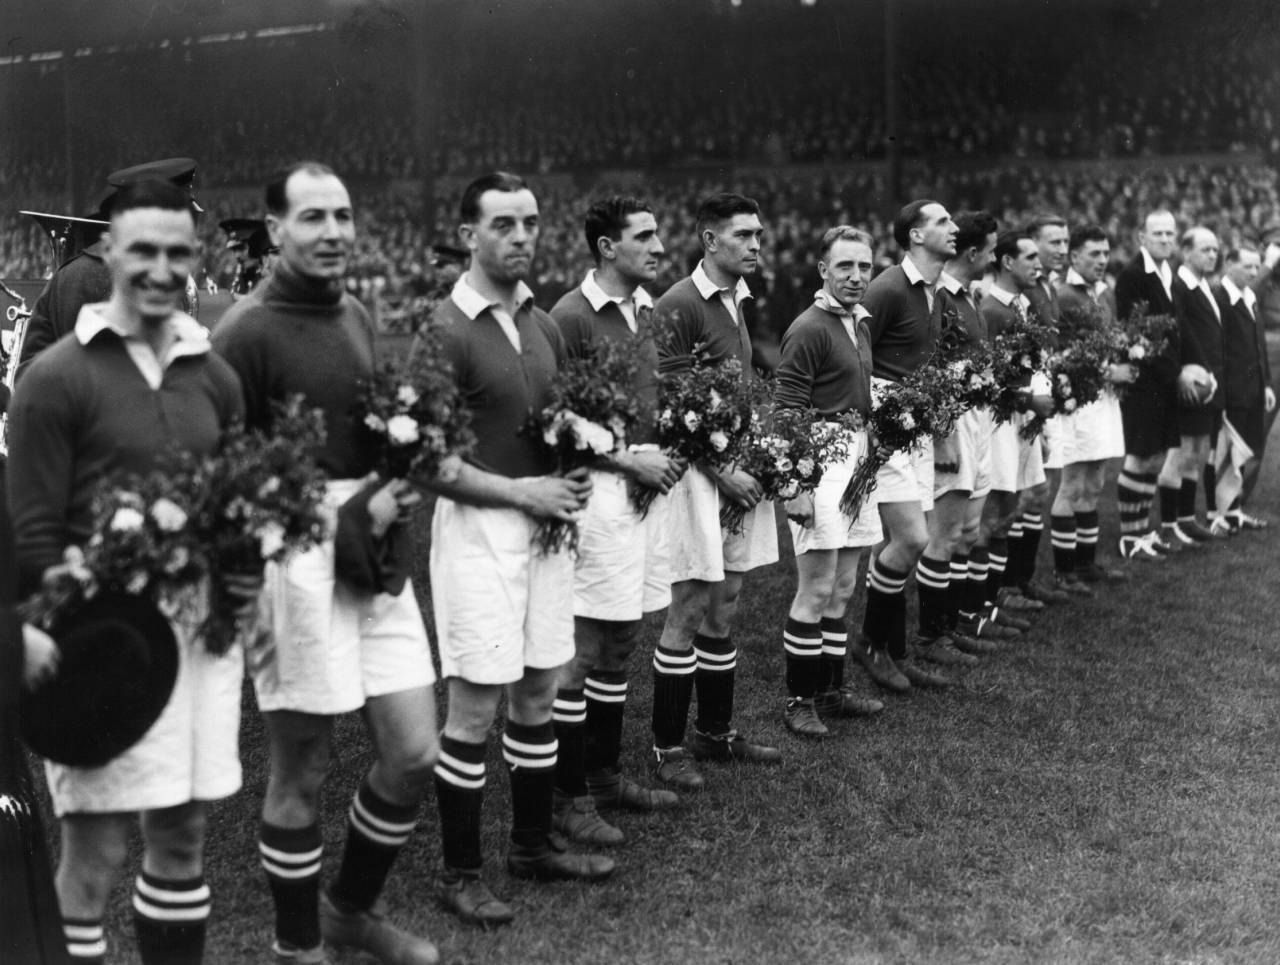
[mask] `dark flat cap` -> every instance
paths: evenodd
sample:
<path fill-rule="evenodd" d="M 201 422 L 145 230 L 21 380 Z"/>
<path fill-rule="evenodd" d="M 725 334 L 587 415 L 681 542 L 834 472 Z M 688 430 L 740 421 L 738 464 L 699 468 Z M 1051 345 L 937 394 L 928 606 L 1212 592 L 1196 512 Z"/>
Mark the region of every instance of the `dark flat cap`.
<path fill-rule="evenodd" d="M 228 237 L 228 247 L 249 244 L 253 236 L 257 232 L 265 231 L 265 222 L 259 219 L 247 218 L 229 218 L 219 222 L 219 226 Z"/>
<path fill-rule="evenodd" d="M 113 172 L 106 179 L 111 186 L 118 187 L 153 180 L 169 181 L 179 186 L 189 186 L 193 181 L 197 165 L 194 159 L 183 157 L 177 157 L 148 162 Z"/>

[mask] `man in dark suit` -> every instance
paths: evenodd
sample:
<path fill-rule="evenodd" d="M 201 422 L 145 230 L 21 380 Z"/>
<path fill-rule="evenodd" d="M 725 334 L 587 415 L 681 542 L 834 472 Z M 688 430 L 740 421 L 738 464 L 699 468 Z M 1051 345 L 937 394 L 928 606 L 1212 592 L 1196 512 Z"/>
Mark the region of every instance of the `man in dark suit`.
<path fill-rule="evenodd" d="M 1222 281 L 1213 289 L 1223 321 L 1224 337 L 1224 381 L 1226 417 L 1255 455 L 1244 465 L 1241 493 L 1224 514 L 1224 521 L 1232 530 L 1263 528 L 1268 522 L 1245 512 L 1244 506 L 1257 480 L 1266 439 L 1267 415 L 1275 411 L 1276 401 L 1258 300 L 1251 286 L 1261 272 L 1261 256 L 1252 245 L 1244 244 L 1227 252 Z"/>
<path fill-rule="evenodd" d="M 1026 231 L 1038 249 L 1042 272 L 1035 286 L 1026 292 L 1032 310 L 1043 323 L 1056 326 L 1061 316 L 1056 286 L 1062 281 L 1068 266 L 1069 232 L 1066 221 L 1058 215 L 1046 214 L 1033 219 L 1027 226 Z"/>
<path fill-rule="evenodd" d="M 1165 543 L 1149 521 L 1158 476 L 1169 449 L 1178 447 L 1176 384 L 1179 366 L 1176 335 L 1158 356 L 1139 368 L 1135 382 L 1126 388 L 1121 405 L 1126 458 L 1116 486 L 1120 517 L 1119 553 L 1126 559 L 1159 560 L 1177 548 Z M 1135 310 L 1150 315 L 1172 315 L 1173 271 L 1169 261 L 1176 244 L 1176 223 L 1172 214 L 1164 210 L 1150 211 L 1138 236 L 1140 249 L 1118 274 L 1115 289 L 1117 317 L 1126 321 Z"/>
<path fill-rule="evenodd" d="M 1173 280 L 1172 299 L 1179 330 L 1181 371 L 1177 381 L 1179 446 L 1169 451 L 1158 479 L 1162 525 L 1165 542 L 1191 547 L 1212 540 L 1213 534 L 1196 520 L 1196 489 L 1209 461 L 1210 449 L 1220 428 L 1224 403 L 1223 380 L 1223 324 L 1220 310 L 1207 281 L 1217 266 L 1219 243 L 1212 230 L 1195 226 L 1184 233 L 1180 242 L 1181 264 Z M 1214 509 L 1211 479 L 1205 485 L 1209 508 Z"/>

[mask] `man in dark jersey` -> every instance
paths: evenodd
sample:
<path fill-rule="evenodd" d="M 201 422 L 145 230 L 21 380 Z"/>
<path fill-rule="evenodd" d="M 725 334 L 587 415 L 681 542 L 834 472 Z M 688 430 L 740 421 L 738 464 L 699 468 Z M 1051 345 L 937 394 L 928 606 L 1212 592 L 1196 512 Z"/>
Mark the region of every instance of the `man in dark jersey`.
<path fill-rule="evenodd" d="M 357 592 L 339 579 L 331 540 L 268 568 L 262 603 L 263 634 L 248 656 L 270 748 L 270 769 L 260 832 L 260 855 L 276 907 L 274 956 L 283 963 L 324 961 L 323 942 L 362 949 L 384 962 L 430 965 L 439 959 L 432 943 L 395 927 L 385 916 L 378 898 L 396 856 L 411 835 L 421 801 L 430 785 L 437 749 L 430 645 L 410 581 L 397 594 Z M 274 405 L 297 393 L 325 415 L 327 438 L 316 458 L 328 477 L 325 506 L 331 514 L 363 488 L 374 463 L 352 415 L 359 391 L 374 370 L 374 331 L 367 312 L 342 286 L 355 238 L 354 214 L 346 187 L 329 167 L 308 161 L 283 171 L 266 189 L 267 226 L 281 258 L 268 279 L 230 308 L 215 332 L 215 347 L 241 375 L 248 427 L 271 431 Z M 353 797 L 343 858 L 337 878 L 322 897 L 319 889 L 322 849 L 318 804 L 329 761 L 332 725 L 336 715 L 361 709 L 373 744 L 375 762 Z M 383 532 L 410 511 L 420 497 L 401 479 L 385 484 L 368 503 L 374 532 Z"/>

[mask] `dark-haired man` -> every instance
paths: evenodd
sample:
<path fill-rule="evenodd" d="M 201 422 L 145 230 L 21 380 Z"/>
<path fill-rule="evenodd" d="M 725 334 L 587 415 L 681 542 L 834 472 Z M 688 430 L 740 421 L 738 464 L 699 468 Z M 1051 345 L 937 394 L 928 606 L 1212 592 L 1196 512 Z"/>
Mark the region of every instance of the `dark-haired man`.
<path fill-rule="evenodd" d="M 1158 561 L 1178 548 L 1162 540 L 1158 531 L 1150 526 L 1151 507 L 1156 493 L 1157 478 L 1169 450 L 1179 445 L 1175 383 L 1178 375 L 1178 341 L 1176 332 L 1158 354 L 1137 369 L 1135 381 L 1127 388 L 1120 403 L 1126 455 L 1117 483 L 1117 498 L 1120 520 L 1119 552 L 1123 558 L 1141 561 Z M 1150 315 L 1173 316 L 1172 290 L 1173 270 L 1169 260 L 1177 244 L 1174 215 L 1164 209 L 1148 212 L 1138 235 L 1139 251 L 1117 274 L 1115 290 L 1117 318 L 1127 321 L 1135 310 Z"/>
<path fill-rule="evenodd" d="M 641 285 L 655 280 L 663 247 L 651 207 L 635 197 L 612 197 L 592 204 L 585 218 L 585 238 L 596 265 L 578 287 L 561 298 L 550 312 L 560 327 L 569 357 L 588 357 L 599 340 L 637 345 L 644 358 L 633 389 L 646 414 L 626 449 L 611 458 L 611 470 L 592 473 L 592 494 L 582 521 L 574 579 L 574 656 L 560 682 L 553 714 L 558 739 L 556 825 L 561 832 L 583 843 L 618 844 L 623 834 L 599 817 L 595 806 L 651 811 L 674 807 L 679 799 L 672 791 L 646 788 L 620 773 L 619 763 L 627 688 L 626 661 L 637 645 L 641 617 L 670 603 L 670 581 L 667 569 L 666 494 L 683 473 L 684 465 L 659 451 L 655 443 L 657 349 L 652 340 L 653 301 Z M 636 512 L 629 491 L 634 485 L 659 492 L 643 518 Z"/>
<path fill-rule="evenodd" d="M 1246 243 L 1228 251 L 1224 263 L 1224 276 L 1214 292 L 1223 318 L 1226 417 L 1254 454 L 1243 467 L 1240 495 L 1225 511 L 1225 523 L 1233 529 L 1256 529 L 1265 527 L 1268 521 L 1249 514 L 1244 508 L 1257 480 L 1265 444 L 1268 417 L 1276 408 L 1276 396 L 1272 383 L 1264 329 L 1258 311 L 1258 300 L 1252 286 L 1261 271 L 1261 260 L 1257 249 Z"/>
<path fill-rule="evenodd" d="M 946 659 L 955 652 L 948 637 L 921 641 L 917 647 L 909 648 L 906 633 L 905 584 L 930 541 L 926 515 L 934 506 L 934 457 L 931 439 L 908 451 L 896 451 L 879 471 L 873 495 L 888 539 L 871 561 L 867 578 L 867 600 L 862 633 L 851 650 L 875 682 L 885 688 L 899 693 L 913 686 L 946 686 L 947 678 L 923 665 L 919 658 Z M 869 326 L 873 361 L 873 386 L 901 380 L 925 363 L 932 355 L 941 331 L 943 300 L 937 288 L 944 263 L 956 255 L 957 228 L 945 206 L 933 200 L 916 200 L 903 207 L 894 220 L 893 237 L 904 253 L 901 263 L 887 269 L 870 282 L 863 303 L 871 315 Z M 949 558 L 922 580 L 926 595 L 944 596 L 949 578 Z"/>
<path fill-rule="evenodd" d="M 37 589 L 49 570 L 61 568 L 67 547 L 84 545 L 93 534 L 93 498 L 98 482 L 118 474 L 146 474 L 170 445 L 201 455 L 217 451 L 224 431 L 241 417 L 244 408 L 234 371 L 209 350 L 208 335 L 179 305 L 200 250 L 186 192 L 165 182 L 144 182 L 121 189 L 100 252 L 111 282 L 108 300 L 82 306 L 72 334 L 36 357 L 12 398 L 9 491 L 22 596 Z M 61 852 L 56 884 L 69 954 L 75 962 L 102 963 L 106 955 L 103 918 L 117 876 L 126 859 L 134 821 L 140 814 L 144 851 L 132 898 L 138 950 L 145 965 L 201 961 L 212 897 L 201 870 L 208 802 L 234 794 L 242 782 L 237 743 L 243 655 L 238 645 L 222 656 L 211 655 L 195 633 L 203 614 L 186 612 L 170 620 L 180 654 L 175 688 L 159 718 L 140 741 L 102 767 L 78 767 L 49 763 L 46 772 L 54 809 L 61 822 Z"/>
<path fill-rule="evenodd" d="M 535 307 L 527 282 L 540 233 L 537 198 L 519 176 L 497 171 L 472 181 L 461 194 L 459 235 L 471 253 L 470 266 L 434 315 L 464 403 L 470 409 L 478 445 L 472 462 L 453 479 L 432 483 L 441 494 L 433 517 L 430 574 L 442 669 L 448 688 L 448 710 L 435 772 L 445 870 L 441 895 L 446 907 L 468 922 L 487 925 L 510 921 L 513 913 L 482 881 L 481 819 L 487 742 L 504 693 L 508 701 L 501 748 L 508 769 L 512 814 L 507 868 L 521 878 L 598 880 L 613 873 L 613 859 L 569 852 L 552 827 L 558 750 L 552 711 L 564 666 L 574 657 L 574 563 L 568 551 L 542 553 L 534 543 L 539 519 L 577 520 L 590 498 L 591 482 L 585 470 L 557 477 L 553 458 L 538 440 L 522 432 L 530 415 L 549 404 L 553 378 L 567 351 L 553 318 Z"/>
<path fill-rule="evenodd" d="M 696 465 L 673 487 L 669 499 L 672 600 L 654 659 L 653 754 L 649 764 L 657 779 L 677 790 L 697 790 L 704 783 L 683 745 L 689 708 L 695 687 L 699 706 L 690 750 L 695 760 L 775 763 L 782 757 L 776 748 L 752 742 L 733 728 L 734 684 L 738 653 L 730 635 L 745 572 L 777 561 L 778 551 L 773 504 L 763 500 L 759 481 L 734 466 L 721 470 Z M 742 366 L 744 380 L 752 378 L 752 346 L 740 306 L 751 295 L 744 277 L 756 271 L 764 231 L 757 202 L 738 194 L 721 193 L 704 200 L 698 211 L 696 225 L 704 256 L 689 277 L 680 280 L 659 299 L 654 313 L 667 331 L 660 345 L 660 371 L 667 373 L 687 369 L 696 350 L 712 364 L 735 358 Z M 723 500 L 732 500 L 747 509 L 740 532 L 725 532 L 720 522 L 720 507 Z"/>
<path fill-rule="evenodd" d="M 396 856 L 412 834 L 437 753 L 430 646 L 410 581 L 397 594 L 356 591 L 336 573 L 332 541 L 268 567 L 262 603 L 263 640 L 248 655 L 269 744 L 270 766 L 259 839 L 260 855 L 276 907 L 274 955 L 281 962 L 323 961 L 322 935 L 330 945 L 357 947 L 388 963 L 433 963 L 438 956 L 432 943 L 395 927 L 385 916 L 378 898 Z M 229 309 L 216 330 L 214 344 L 242 377 L 247 427 L 270 431 L 275 405 L 298 393 L 324 413 L 327 438 L 316 459 L 328 478 L 324 505 L 331 514 L 363 488 L 374 458 L 352 415 L 362 385 L 374 372 L 374 328 L 366 311 L 342 286 L 355 240 L 354 211 L 344 182 L 326 165 L 305 161 L 282 172 L 265 188 L 266 226 L 281 255 L 268 279 Z M 319 886 L 323 842 L 319 822 L 320 792 L 327 773 L 334 717 L 360 709 L 373 743 L 375 761 L 351 800 L 344 857 L 336 879 L 322 897 Z M 406 516 L 420 497 L 401 480 L 386 483 L 369 503 L 375 531 L 384 531 Z"/>
<path fill-rule="evenodd" d="M 1055 564 L 1055 578 L 1060 586 L 1123 579 L 1125 573 L 1102 566 L 1096 559 L 1099 528 L 1098 501 L 1104 481 L 1106 461 L 1124 455 L 1123 431 L 1118 398 L 1108 386 L 1097 400 L 1058 419 L 1063 466 L 1061 480 L 1051 508 L 1051 540 Z M 1111 324 L 1115 318 L 1115 299 L 1104 278 L 1110 252 L 1110 240 L 1098 225 L 1084 225 L 1071 230 L 1069 242 L 1069 267 L 1057 290 L 1062 317 L 1099 315 L 1101 324 Z M 1135 374 L 1128 364 L 1111 365 L 1107 375 L 1110 384 L 1130 384 Z"/>
<path fill-rule="evenodd" d="M 1209 463 L 1210 449 L 1218 434 L 1224 406 L 1223 384 L 1223 337 L 1221 312 L 1207 281 L 1217 268 L 1218 241 L 1212 230 L 1195 226 L 1187 230 L 1179 241 L 1181 263 L 1173 279 L 1172 298 L 1174 315 L 1177 320 L 1182 369 L 1177 380 L 1179 447 L 1170 449 L 1158 478 L 1163 537 L 1165 542 L 1186 547 L 1202 546 L 1216 535 L 1226 537 L 1227 532 L 1212 533 L 1196 520 L 1196 493 Z M 1214 512 L 1214 485 L 1206 479 L 1206 499 L 1210 513 Z"/>

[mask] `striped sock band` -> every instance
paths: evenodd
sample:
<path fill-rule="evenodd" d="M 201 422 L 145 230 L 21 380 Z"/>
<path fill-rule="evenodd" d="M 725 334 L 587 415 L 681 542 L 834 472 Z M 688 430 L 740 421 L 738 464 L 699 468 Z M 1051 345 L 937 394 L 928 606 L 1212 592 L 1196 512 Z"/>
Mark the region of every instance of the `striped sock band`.
<path fill-rule="evenodd" d="M 899 621 L 898 616 L 899 602 L 905 607 L 905 586 L 909 573 L 888 567 L 877 555 L 869 564 L 867 578 L 867 602 L 864 616 L 863 631 L 865 637 L 878 649 L 884 649 L 892 655 L 898 650 L 905 650 L 905 608 L 902 614 L 903 631 L 899 640 Z"/>
<path fill-rule="evenodd" d="M 76 965 L 100 965 L 104 962 L 107 946 L 102 919 L 65 918 L 61 920 L 68 954 Z"/>
<path fill-rule="evenodd" d="M 1128 470 L 1121 470 L 1117 482 L 1117 499 L 1121 534 L 1125 536 L 1136 536 L 1146 532 L 1151 503 L 1155 490 L 1154 479 L 1141 474 L 1133 473 Z"/>
<path fill-rule="evenodd" d="M 945 615 L 945 626 L 948 631 L 954 628 L 958 621 L 960 611 L 969 591 L 969 554 L 954 553 L 950 560 L 950 573 Z"/>
<path fill-rule="evenodd" d="M 442 735 L 440 742 L 440 750 L 434 770 L 434 781 L 438 805 L 444 863 L 447 869 L 478 874 L 482 864 L 481 835 L 481 815 L 486 775 L 484 742 L 472 743 Z"/>
<path fill-rule="evenodd" d="M 587 704 L 583 690 L 560 688 L 554 700 L 552 714 L 552 721 L 558 744 L 556 787 L 561 794 L 573 798 L 580 797 L 586 794 L 584 755 L 585 751 L 585 726 L 587 715 Z"/>
<path fill-rule="evenodd" d="M 509 779 L 512 807 L 512 823 L 511 840 L 514 845 L 532 848 L 544 847 L 551 827 L 558 747 L 552 721 L 529 726 L 508 719 L 502 738 L 502 755 L 509 769 Z"/>
<path fill-rule="evenodd" d="M 365 910 L 371 907 L 380 893 L 396 857 L 413 832 L 417 822 L 418 802 L 408 805 L 388 801 L 374 790 L 366 777 L 353 797 L 348 813 L 348 832 L 339 872 L 331 888 L 331 897 L 352 908 Z"/>
<path fill-rule="evenodd" d="M 987 598 L 987 590 L 988 574 L 991 567 L 988 548 L 975 546 L 971 551 L 968 560 L 968 576 L 965 592 L 958 615 L 962 618 L 966 616 L 973 616 L 982 610 Z"/>
<path fill-rule="evenodd" d="M 844 676 L 845 664 L 848 651 L 848 628 L 843 618 L 822 617 L 820 623 L 823 641 L 822 648 L 824 674 L 820 679 L 819 690 L 840 689 L 844 686 Z"/>
<path fill-rule="evenodd" d="M 1023 583 L 1029 582 L 1034 578 L 1039 548 L 1044 528 L 1043 516 L 1040 511 L 1025 512 L 1021 517 L 1022 537 L 1019 541 L 1017 549 L 1017 564 L 1018 578 Z"/>
<path fill-rule="evenodd" d="M 1097 548 L 1100 529 L 1098 512 L 1094 510 L 1075 513 L 1076 531 L 1076 562 L 1078 566 L 1090 566 L 1096 562 Z"/>
<path fill-rule="evenodd" d="M 584 694 L 586 702 L 586 717 L 584 751 L 584 768 L 588 776 L 603 771 L 613 771 L 617 769 L 620 756 L 625 707 L 628 693 L 628 681 L 624 670 L 608 671 L 594 670 L 587 677 L 584 684 Z"/>
<path fill-rule="evenodd" d="M 919 560 L 916 567 L 917 588 L 919 609 L 919 631 L 921 636 L 930 639 L 938 637 L 945 632 L 946 609 L 950 575 L 950 560 L 940 560 L 924 555 Z"/>
<path fill-rule="evenodd" d="M 1058 573 L 1067 574 L 1073 572 L 1075 566 L 1077 538 L 1075 515 L 1055 515 L 1051 516 L 1051 537 L 1055 569 Z"/>
<path fill-rule="evenodd" d="M 988 557 L 988 566 L 984 602 L 994 602 L 1005 581 L 1005 576 L 1009 559 L 1008 543 L 1006 538 L 992 536 L 989 541 L 987 549 Z"/>
<path fill-rule="evenodd" d="M 275 932 L 277 941 L 284 946 L 296 949 L 309 949 L 320 945 L 318 901 L 323 849 L 322 835 L 318 823 L 295 829 L 285 828 L 263 821 L 260 826 L 259 839 L 260 863 L 266 875 L 275 908 Z"/>
<path fill-rule="evenodd" d="M 696 659 L 694 682 L 698 703 L 695 727 L 703 733 L 717 736 L 727 733 L 731 728 L 734 699 L 736 665 L 738 652 L 730 637 L 716 638 L 698 633 L 693 640 Z"/>
<path fill-rule="evenodd" d="M 135 878 L 132 900 L 135 932 L 141 961 L 147 965 L 199 965 L 203 956 L 207 920 L 211 910 L 211 893 L 202 876 L 179 880 L 165 879 L 144 871 Z"/>
<path fill-rule="evenodd" d="M 693 681 L 697 660 L 693 649 L 683 651 L 668 649 L 660 644 L 655 649 L 653 661 L 653 697 L 652 726 L 655 747 L 663 750 L 683 744 L 693 689 Z"/>
<path fill-rule="evenodd" d="M 785 654 L 785 672 L 787 692 L 790 697 L 812 698 L 817 690 L 823 650 L 823 637 L 820 622 L 809 623 L 788 617 L 783 629 L 783 643 Z"/>

